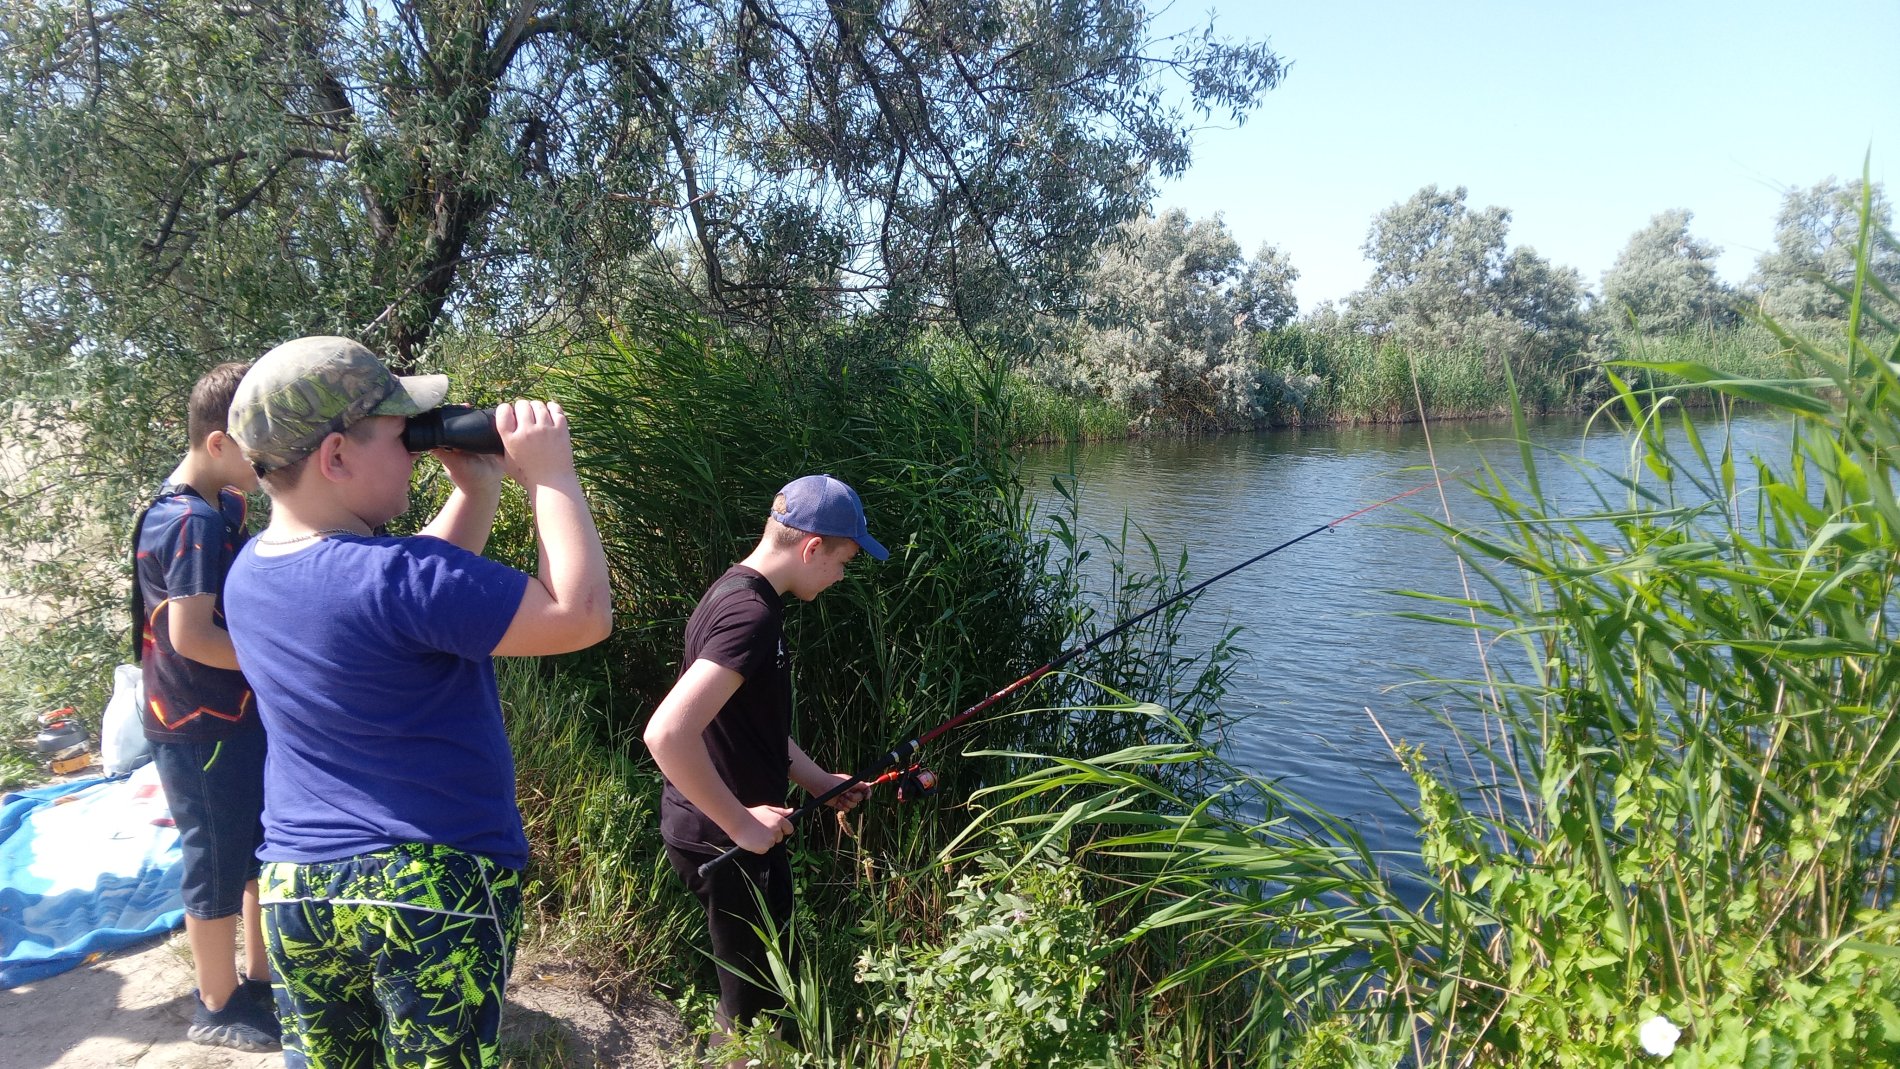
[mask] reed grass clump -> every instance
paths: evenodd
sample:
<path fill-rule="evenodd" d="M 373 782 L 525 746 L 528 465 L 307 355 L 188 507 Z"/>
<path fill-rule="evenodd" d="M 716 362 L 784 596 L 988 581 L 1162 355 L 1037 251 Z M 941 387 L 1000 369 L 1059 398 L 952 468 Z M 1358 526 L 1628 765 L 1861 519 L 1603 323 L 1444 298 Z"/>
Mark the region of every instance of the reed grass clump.
<path fill-rule="evenodd" d="M 1900 658 L 1895 658 L 1900 408 L 1900 353 L 1892 342 L 1893 293 L 1863 269 L 1843 334 L 1828 346 L 1764 320 L 1780 347 L 1780 374 L 1754 377 L 1691 361 L 1628 361 L 1610 372 L 1613 417 L 1630 440 L 1628 470 L 1607 473 L 1595 510 L 1565 513 L 1545 497 L 1528 447 L 1521 480 L 1489 474 L 1475 484 L 1499 519 L 1482 531 L 1437 526 L 1485 581 L 1487 593 L 1449 606 L 1488 641 L 1521 645 L 1534 674 L 1462 687 L 1495 729 L 1470 741 L 1490 771 L 1487 784 L 1461 789 L 1414 758 L 1427 865 L 1441 887 L 1434 903 L 1484 947 L 1438 981 L 1448 1012 L 1434 1017 L 1430 1051 L 1516 1065 L 1608 1065 L 1633 1056 L 1641 1023 L 1659 1015 L 1683 1030 L 1674 1064 L 1893 1064 L 1900 1059 L 1900 1021 L 1887 1011 L 1900 991 L 1894 939 L 1900 916 L 1892 907 L 1900 763 Z M 1686 389 L 1768 405 L 1789 420 L 1786 456 L 1738 456 L 1679 402 Z M 1631 386 L 1624 374 L 1661 376 L 1687 385 Z"/>
<path fill-rule="evenodd" d="M 1517 355 L 1476 343 L 1447 348 L 1409 347 L 1399 340 L 1357 333 L 1342 325 L 1295 325 L 1272 333 L 1262 342 L 1265 366 L 1286 383 L 1281 403 L 1272 415 L 1273 423 L 1402 422 L 1418 420 L 1421 410 L 1432 418 L 1467 418 L 1502 414 L 1508 410 L 1511 378 L 1505 365 L 1512 362 L 1531 406 L 1540 410 L 1562 406 L 1568 399 L 1568 383 L 1546 367 L 1517 359 Z"/>
<path fill-rule="evenodd" d="M 1420 527 L 1457 547 L 1476 587 L 1468 597 L 1436 598 L 1416 615 L 1476 632 L 1486 653 L 1469 680 L 1441 680 L 1447 721 L 1466 743 L 1463 768 L 1451 769 L 1398 739 L 1392 749 L 1417 784 L 1422 901 L 1406 898 L 1348 825 L 1271 784 L 1235 772 L 1159 709 L 1123 702 L 1121 713 L 1154 719 L 1150 741 L 1093 756 L 1006 754 L 1031 770 L 976 794 L 977 820 L 940 859 L 953 867 L 1013 843 L 1014 873 L 1054 854 L 1076 868 L 1098 907 L 1089 951 L 1116 1065 L 1387 1065 L 1609 1067 L 1666 1057 L 1671 1066 L 1900 1066 L 1900 907 L 1894 903 L 1900 813 L 1900 597 L 1900 347 L 1894 344 L 1895 294 L 1866 271 L 1867 228 L 1844 331 L 1828 345 L 1762 320 L 1779 345 L 1777 375 L 1746 375 L 1694 361 L 1628 361 L 1611 368 L 1604 430 L 1627 436 L 1627 467 L 1601 471 L 1593 507 L 1561 507 L 1544 495 L 1519 404 L 1511 406 L 1523 446 L 1521 475 L 1487 471 L 1473 481 L 1495 519 L 1468 528 L 1430 520 Z M 1680 397 L 1691 390 L 1770 407 L 1788 420 L 1787 454 L 1742 456 Z M 854 1064 L 890 1064 L 910 1021 L 882 1013 L 846 1048 Z"/>
<path fill-rule="evenodd" d="M 541 666 L 507 666 L 500 677 L 534 857 L 529 885 L 551 937 L 615 957 L 614 968 L 678 993 L 708 986 L 702 917 L 665 862 L 656 817 L 660 779 L 638 738 L 648 713 L 674 680 L 686 618 L 702 592 L 759 538 L 774 491 L 797 475 L 827 470 L 860 490 L 873 533 L 893 551 L 886 563 L 860 559 L 820 600 L 787 609 L 796 693 L 794 731 L 803 748 L 831 768 L 854 769 L 968 706 L 1118 618 L 1123 603 L 1177 593 L 1184 577 L 1136 539 L 1075 544 L 1073 522 L 1056 524 L 1068 542 L 1045 540 L 1007 449 L 1011 402 L 992 377 L 944 375 L 853 331 L 808 340 L 806 350 L 765 355 L 696 317 L 654 306 L 619 323 L 610 342 L 546 354 L 542 388 L 565 405 L 575 426 L 577 459 L 606 546 L 618 602 L 616 635 L 604 649 Z M 943 933 L 955 880 L 930 863 L 964 823 L 957 807 L 973 791 L 1022 771 L 1012 752 L 1088 752 L 1122 747 L 1144 726 L 1126 717 L 999 717 L 971 723 L 922 756 L 941 777 L 938 796 L 898 807 L 887 791 L 848 820 L 810 819 L 793 850 L 807 950 L 802 977 L 821 984 L 840 1023 L 868 1007 L 869 991 L 836 980 L 853 972 L 862 946 L 926 941 Z M 1174 696 L 1188 715 L 1209 715 L 1229 656 L 1173 654 L 1186 602 L 1077 663 L 1084 671 L 1137 677 Z M 1089 554 L 1108 554 L 1119 563 L 1100 602 L 1085 599 L 1077 564 Z M 511 501 L 491 551 L 509 559 L 524 554 L 526 518 Z M 1060 701 L 1083 685 L 1064 675 L 1037 685 L 1036 696 Z"/>

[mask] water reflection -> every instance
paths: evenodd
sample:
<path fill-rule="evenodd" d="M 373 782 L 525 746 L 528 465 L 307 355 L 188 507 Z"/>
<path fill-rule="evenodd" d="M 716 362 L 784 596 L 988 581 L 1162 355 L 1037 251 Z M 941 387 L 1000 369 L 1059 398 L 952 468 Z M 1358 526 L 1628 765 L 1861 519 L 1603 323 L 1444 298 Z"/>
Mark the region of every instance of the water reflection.
<path fill-rule="evenodd" d="M 1300 543 L 1210 587 L 1189 619 L 1186 639 L 1203 651 L 1236 624 L 1246 651 L 1224 705 L 1237 719 L 1224 742 L 1230 759 L 1252 772 L 1277 778 L 1356 824 L 1376 848 L 1413 854 L 1412 823 L 1403 810 L 1416 796 L 1379 732 L 1447 755 L 1453 741 L 1436 716 L 1475 724 L 1470 701 L 1415 682 L 1425 676 L 1478 680 L 1483 675 L 1477 649 L 1469 631 L 1395 616 L 1432 608 L 1397 590 L 1464 596 L 1456 555 L 1434 537 L 1411 530 L 1428 516 L 1460 526 L 1490 524 L 1495 514 L 1469 490 L 1456 482 L 1405 499 Z M 1146 532 L 1169 561 L 1186 549 L 1193 577 L 1207 576 L 1342 515 L 1430 480 L 1433 453 L 1440 470 L 1474 473 L 1486 466 L 1519 480 L 1525 470 L 1508 421 L 1436 425 L 1429 436 L 1420 426 L 1329 427 L 1193 440 L 1139 441 L 1028 451 L 1025 472 L 1045 513 L 1067 507 L 1049 480 L 1075 466 L 1078 515 L 1084 532 L 1117 533 L 1125 517 Z M 1628 442 L 1604 423 L 1564 418 L 1535 423 L 1531 438 L 1544 495 L 1568 511 L 1596 511 L 1604 499 L 1620 506 L 1627 492 L 1607 475 L 1626 472 Z M 1783 457 L 1788 431 L 1773 415 L 1749 414 L 1729 427 L 1738 457 L 1756 451 Z M 1497 645 L 1489 655 L 1519 671 L 1523 655 L 1515 645 Z M 1725 431 L 1716 425 L 1701 429 L 1707 449 L 1719 450 Z M 1097 583 L 1107 575 L 1099 553 L 1088 567 Z M 1488 592 L 1474 574 L 1473 591 L 1482 599 Z"/>

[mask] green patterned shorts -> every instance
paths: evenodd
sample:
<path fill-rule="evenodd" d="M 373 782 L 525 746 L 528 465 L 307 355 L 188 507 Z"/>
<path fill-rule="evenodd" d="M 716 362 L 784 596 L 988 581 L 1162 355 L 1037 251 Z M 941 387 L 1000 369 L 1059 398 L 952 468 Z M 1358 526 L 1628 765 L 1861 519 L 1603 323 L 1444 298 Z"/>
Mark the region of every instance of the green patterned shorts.
<path fill-rule="evenodd" d="M 278 978 L 276 992 L 287 1069 L 449 1069 L 489 1069 L 499 1065 L 498 1040 L 504 989 L 522 922 L 519 873 L 472 854 L 437 844 L 406 844 L 349 858 L 315 863 L 265 863 L 258 884 L 269 958 Z"/>

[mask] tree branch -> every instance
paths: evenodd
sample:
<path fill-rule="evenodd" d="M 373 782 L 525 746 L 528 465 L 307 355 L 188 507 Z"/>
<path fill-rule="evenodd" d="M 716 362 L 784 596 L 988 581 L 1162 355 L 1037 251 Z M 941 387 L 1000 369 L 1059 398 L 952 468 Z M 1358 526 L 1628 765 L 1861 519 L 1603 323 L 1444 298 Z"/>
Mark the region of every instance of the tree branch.
<path fill-rule="evenodd" d="M 248 158 L 248 153 L 241 152 L 233 154 L 194 161 L 187 164 L 179 181 L 177 189 L 167 207 L 156 236 L 142 243 L 143 248 L 155 259 L 162 255 L 174 232 L 176 224 L 197 175 L 210 167 L 233 163 Z"/>
<path fill-rule="evenodd" d="M 644 58 L 630 57 L 629 68 L 644 95 L 655 105 L 679 160 L 688 195 L 686 205 L 693 219 L 695 235 L 705 257 L 709 289 L 715 296 L 724 288 L 725 284 L 710 220 L 706 217 L 703 204 L 714 192 L 700 190 L 697 173 L 696 156 L 678 122 L 679 107 L 664 79 Z"/>

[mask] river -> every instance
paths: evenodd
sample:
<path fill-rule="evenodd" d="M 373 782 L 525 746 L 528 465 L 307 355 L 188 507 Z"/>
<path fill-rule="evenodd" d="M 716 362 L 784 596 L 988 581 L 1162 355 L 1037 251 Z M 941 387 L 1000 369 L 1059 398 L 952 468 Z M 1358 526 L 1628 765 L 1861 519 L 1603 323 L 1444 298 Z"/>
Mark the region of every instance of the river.
<path fill-rule="evenodd" d="M 1477 647 L 1468 629 L 1401 618 L 1400 611 L 1461 612 L 1396 593 L 1407 589 L 1462 597 L 1463 582 L 1455 554 L 1435 536 L 1405 529 L 1449 512 L 1454 526 L 1486 526 L 1496 519 L 1489 507 L 1461 484 L 1448 481 L 1444 503 L 1432 488 L 1307 539 L 1208 588 L 1190 617 L 1184 639 L 1203 651 L 1234 625 L 1244 651 L 1222 704 L 1232 720 L 1222 743 L 1226 757 L 1249 772 L 1277 779 L 1325 809 L 1348 819 L 1401 869 L 1417 851 L 1407 809 L 1417 794 L 1381 736 L 1426 746 L 1461 771 L 1465 762 L 1442 718 L 1475 728 L 1480 722 L 1472 704 L 1418 681 L 1427 677 L 1473 679 L 1482 676 Z M 1115 535 L 1126 515 L 1172 560 L 1184 549 L 1195 581 L 1371 503 L 1431 481 L 1432 452 L 1441 471 L 1475 473 L 1487 464 L 1508 478 L 1522 480 L 1524 467 L 1508 420 L 1436 424 L 1429 430 L 1417 425 L 1369 425 L 1295 429 L 1184 440 L 1143 440 L 1024 450 L 1025 477 L 1044 515 L 1067 508 L 1050 479 L 1075 467 L 1078 517 L 1084 530 Z M 1628 441 L 1609 424 L 1564 417 L 1535 421 L 1529 429 L 1545 496 L 1571 512 L 1594 509 L 1599 489 L 1619 503 L 1624 494 L 1607 475 L 1626 472 Z M 1786 456 L 1787 423 L 1771 413 L 1749 413 L 1729 424 L 1738 457 L 1757 450 L 1778 461 Z M 1523 654 L 1514 645 L 1494 647 L 1490 658 L 1524 677 Z M 1724 431 L 1709 412 L 1697 422 L 1709 450 L 1719 449 Z M 1099 585 L 1107 573 L 1099 550 L 1088 574 Z M 1489 593 L 1474 573 L 1472 591 L 1482 599 Z"/>

